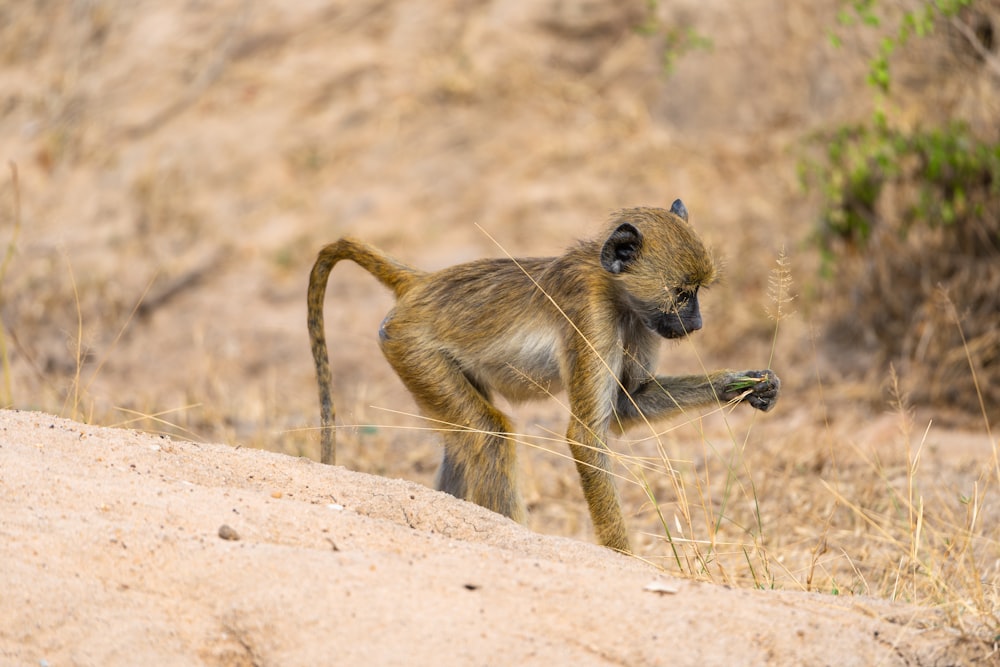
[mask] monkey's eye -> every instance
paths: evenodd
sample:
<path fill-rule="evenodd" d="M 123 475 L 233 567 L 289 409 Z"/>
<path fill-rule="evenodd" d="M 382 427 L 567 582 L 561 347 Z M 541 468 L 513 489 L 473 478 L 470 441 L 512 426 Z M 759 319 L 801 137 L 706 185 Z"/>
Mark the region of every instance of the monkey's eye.
<path fill-rule="evenodd" d="M 679 288 L 672 291 L 672 299 L 676 304 L 681 305 L 689 301 L 696 294 L 696 290 L 680 289 Z"/>
<path fill-rule="evenodd" d="M 686 309 L 693 300 L 696 304 L 698 287 L 692 288 L 676 288 L 668 290 L 670 297 L 670 302 L 667 311 L 678 311 Z"/>
<path fill-rule="evenodd" d="M 689 294 L 683 290 L 675 288 L 665 288 L 667 295 L 667 301 L 663 310 L 666 312 L 672 312 L 683 308 L 689 298 Z"/>

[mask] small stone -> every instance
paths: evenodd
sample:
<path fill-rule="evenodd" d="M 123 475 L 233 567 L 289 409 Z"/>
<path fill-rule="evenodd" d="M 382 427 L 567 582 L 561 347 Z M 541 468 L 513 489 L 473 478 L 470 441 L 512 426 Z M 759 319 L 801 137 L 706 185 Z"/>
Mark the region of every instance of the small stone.
<path fill-rule="evenodd" d="M 236 531 L 233 528 L 226 524 L 220 526 L 218 532 L 218 536 L 222 539 L 232 541 L 236 541 L 240 539 L 240 537 Z"/>

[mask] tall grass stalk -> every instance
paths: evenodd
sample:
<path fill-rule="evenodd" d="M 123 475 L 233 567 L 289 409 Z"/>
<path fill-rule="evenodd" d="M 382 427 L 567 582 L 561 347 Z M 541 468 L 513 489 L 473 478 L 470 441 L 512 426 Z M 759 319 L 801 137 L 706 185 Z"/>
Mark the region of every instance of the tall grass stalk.
<path fill-rule="evenodd" d="M 13 196 L 12 214 L 13 222 L 12 234 L 7 244 L 2 261 L 0 261 L 0 309 L 5 303 L 3 292 L 6 283 L 7 271 L 14 255 L 21 227 L 21 212 L 19 179 L 17 166 L 15 162 L 9 160 L 8 164 L 11 174 L 11 180 Z M 4 379 L 3 393 L 0 397 L 0 407 L 12 406 L 14 402 L 13 385 L 6 335 L 6 328 L 0 320 L 0 367 L 2 367 Z"/>

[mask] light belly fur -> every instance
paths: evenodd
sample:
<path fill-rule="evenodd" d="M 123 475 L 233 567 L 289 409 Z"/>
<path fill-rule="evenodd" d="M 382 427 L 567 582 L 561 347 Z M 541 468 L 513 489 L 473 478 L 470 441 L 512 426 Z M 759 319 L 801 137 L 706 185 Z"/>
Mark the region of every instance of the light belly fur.
<path fill-rule="evenodd" d="M 562 390 L 559 361 L 560 353 L 556 332 L 535 331 L 530 333 L 515 333 L 494 347 L 491 354 L 481 362 L 476 374 L 477 380 L 511 401 L 521 401 L 555 394 Z"/>

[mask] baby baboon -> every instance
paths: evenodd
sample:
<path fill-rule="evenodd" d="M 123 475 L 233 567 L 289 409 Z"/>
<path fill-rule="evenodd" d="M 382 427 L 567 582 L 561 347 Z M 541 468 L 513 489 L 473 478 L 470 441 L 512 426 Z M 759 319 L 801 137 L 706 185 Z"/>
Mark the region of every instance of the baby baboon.
<path fill-rule="evenodd" d="M 603 545 L 628 552 L 629 542 L 606 447 L 609 428 L 620 432 L 637 423 L 662 419 L 687 409 L 741 398 L 753 407 L 767 412 L 778 399 L 780 381 L 772 371 L 716 371 L 708 375 L 654 376 L 660 338 L 680 338 L 702 327 L 697 291 L 715 279 L 715 264 L 689 223 L 685 205 L 677 199 L 669 211 L 655 208 L 625 209 L 615 214 L 604 236 L 581 243 L 555 258 L 485 259 L 428 273 L 405 266 L 369 245 L 346 237 L 323 248 L 312 270 L 308 290 L 308 326 L 318 379 L 322 424 L 322 462 L 334 463 L 335 433 L 330 370 L 324 330 L 323 307 L 328 275 L 336 263 L 346 258 L 360 265 L 396 294 L 396 303 L 378 330 L 382 351 L 427 417 L 443 428 L 444 454 L 437 481 L 438 488 L 524 523 L 527 514 L 517 483 L 516 451 L 508 418 L 491 402 L 494 392 L 516 402 L 566 390 L 572 415 L 566 432 L 598 538 Z"/>

